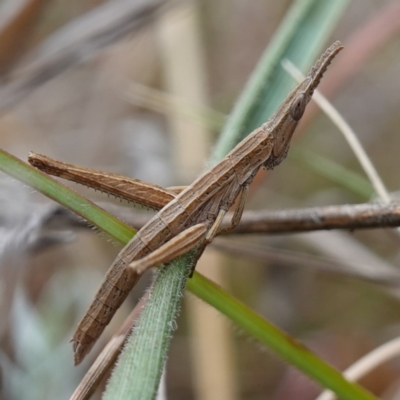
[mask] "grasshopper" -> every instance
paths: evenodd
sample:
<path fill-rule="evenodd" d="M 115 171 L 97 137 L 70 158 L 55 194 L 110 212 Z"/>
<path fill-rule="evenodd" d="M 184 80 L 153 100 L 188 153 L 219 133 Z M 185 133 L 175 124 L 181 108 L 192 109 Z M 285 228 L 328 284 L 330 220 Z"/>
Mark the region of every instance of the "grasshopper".
<path fill-rule="evenodd" d="M 237 226 L 240 221 L 249 187 L 260 167 L 272 169 L 286 157 L 292 136 L 311 98 L 314 91 L 331 61 L 342 48 L 341 43 L 337 41 L 329 47 L 312 68 L 304 80 L 290 92 L 279 108 L 269 120 L 242 140 L 228 155 L 217 164 L 205 172 L 190 185 L 182 190 L 174 189 L 169 190 L 137 180 L 79 167 L 61 162 L 33 153 L 29 154 L 29 162 L 46 173 L 68 179 L 156 209 L 160 210 L 134 237 L 120 252 L 108 271 L 103 282 L 87 312 L 79 324 L 72 340 L 73 344 L 75 364 L 79 364 L 89 351 L 137 281 L 146 270 L 159 264 L 166 263 L 198 246 L 193 266 L 208 244 L 218 235 Z M 221 229 L 220 225 L 225 215 L 237 199 L 235 209 L 229 228 Z"/>

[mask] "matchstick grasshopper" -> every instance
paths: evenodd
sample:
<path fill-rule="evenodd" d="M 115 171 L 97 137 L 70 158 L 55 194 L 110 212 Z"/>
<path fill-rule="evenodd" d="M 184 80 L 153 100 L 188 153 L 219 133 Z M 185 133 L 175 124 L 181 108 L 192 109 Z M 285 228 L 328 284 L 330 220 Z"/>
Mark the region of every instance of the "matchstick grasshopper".
<path fill-rule="evenodd" d="M 159 264 L 166 263 L 198 246 L 194 264 L 215 236 L 234 228 L 240 221 L 249 187 L 254 177 L 260 168 L 272 169 L 286 157 L 293 134 L 311 98 L 314 91 L 331 61 L 342 48 L 340 42 L 334 42 L 314 65 L 304 80 L 291 91 L 278 109 L 269 120 L 242 140 L 228 155 L 217 164 L 205 172 L 190 185 L 179 191 L 166 189 L 137 180 L 79 167 L 61 162 L 33 153 L 29 157 L 29 162 L 46 173 L 68 179 L 159 210 L 157 214 L 150 220 L 120 252 L 108 271 L 104 280 L 87 312 L 80 323 L 72 339 L 76 364 L 80 363 L 89 351 L 137 281 L 146 270 Z M 235 210 L 229 227 L 221 230 L 221 223 L 226 213 L 235 203 Z"/>

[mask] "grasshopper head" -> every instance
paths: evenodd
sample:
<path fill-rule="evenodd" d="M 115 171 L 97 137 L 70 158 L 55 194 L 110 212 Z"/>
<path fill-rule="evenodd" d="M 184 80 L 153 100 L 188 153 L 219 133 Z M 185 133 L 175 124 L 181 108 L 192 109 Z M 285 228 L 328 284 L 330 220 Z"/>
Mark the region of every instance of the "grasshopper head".
<path fill-rule="evenodd" d="M 265 129 L 273 134 L 274 145 L 271 156 L 264 164 L 266 168 L 271 169 L 277 165 L 285 158 L 289 148 L 290 142 L 296 127 L 303 115 L 307 105 L 310 101 L 313 93 L 320 81 L 329 64 L 339 51 L 343 48 L 340 42 L 337 41 L 331 45 L 314 65 L 304 80 L 296 87 L 292 90 L 275 113 L 265 125 Z"/>

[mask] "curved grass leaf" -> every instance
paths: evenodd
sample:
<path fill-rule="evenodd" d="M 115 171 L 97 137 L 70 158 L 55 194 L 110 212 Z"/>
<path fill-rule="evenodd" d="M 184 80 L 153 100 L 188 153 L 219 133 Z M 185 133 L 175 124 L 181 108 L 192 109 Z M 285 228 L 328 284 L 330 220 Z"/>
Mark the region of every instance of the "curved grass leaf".
<path fill-rule="evenodd" d="M 285 359 L 291 364 L 295 366 L 325 387 L 331 388 L 341 399 L 356 400 L 377 399 L 372 394 L 359 386 L 347 381 L 342 374 L 317 356 L 298 341 L 283 332 L 215 284 L 199 274 L 198 274 L 188 281 L 187 288 L 198 297 L 211 304 L 222 313 L 233 321 L 238 326 L 268 348 Z"/>
<path fill-rule="evenodd" d="M 95 226 L 109 235 L 115 240 L 126 242 L 130 240 L 135 232 L 133 229 L 92 202 L 49 176 L 34 168 L 8 153 L 0 149 L 0 170 L 32 187 L 43 194 L 69 209 L 88 221 Z"/>
<path fill-rule="evenodd" d="M 298 147 L 290 152 L 290 157 L 301 163 L 301 165 L 306 167 L 323 177 L 328 179 L 337 184 L 345 188 L 349 191 L 367 201 L 371 199 L 375 192 L 370 182 L 360 174 L 348 169 L 341 165 L 327 158 L 304 149 L 299 149 Z"/>
<path fill-rule="evenodd" d="M 228 152 L 250 132 L 265 122 L 277 108 L 294 85 L 280 65 L 281 60 L 286 58 L 290 60 L 301 70 L 306 73 L 325 47 L 328 38 L 350 0 L 338 0 L 333 2 L 313 0 L 301 0 L 295 2 L 286 15 L 275 34 L 266 48 L 243 91 L 239 97 L 231 114 L 222 132 L 211 159 L 212 164 L 224 157 Z"/>

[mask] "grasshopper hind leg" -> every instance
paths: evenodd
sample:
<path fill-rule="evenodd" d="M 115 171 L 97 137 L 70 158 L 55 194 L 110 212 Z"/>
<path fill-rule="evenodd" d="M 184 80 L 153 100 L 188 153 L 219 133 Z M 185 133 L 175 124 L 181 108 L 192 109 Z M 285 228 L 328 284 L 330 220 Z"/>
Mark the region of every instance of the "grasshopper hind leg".
<path fill-rule="evenodd" d="M 148 269 L 162 263 L 166 263 L 186 253 L 202 241 L 207 231 L 207 226 L 203 223 L 199 223 L 183 231 L 161 246 L 156 250 L 144 257 L 134 261 L 128 266 L 131 268 L 139 275 L 143 273 Z"/>

